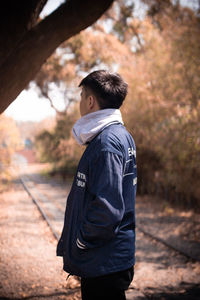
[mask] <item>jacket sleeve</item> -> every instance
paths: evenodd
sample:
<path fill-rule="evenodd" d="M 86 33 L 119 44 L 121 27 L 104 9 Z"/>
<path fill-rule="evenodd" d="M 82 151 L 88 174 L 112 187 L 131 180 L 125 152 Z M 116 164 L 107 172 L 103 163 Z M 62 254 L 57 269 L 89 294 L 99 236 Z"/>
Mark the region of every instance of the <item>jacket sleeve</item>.
<path fill-rule="evenodd" d="M 124 214 L 124 203 L 122 193 L 123 161 L 121 156 L 111 152 L 106 151 L 102 151 L 95 160 L 91 161 L 88 182 L 88 188 L 90 197 L 84 218 L 80 226 L 77 238 L 77 246 L 82 249 L 99 247 L 113 238 L 117 234 L 119 226 Z"/>

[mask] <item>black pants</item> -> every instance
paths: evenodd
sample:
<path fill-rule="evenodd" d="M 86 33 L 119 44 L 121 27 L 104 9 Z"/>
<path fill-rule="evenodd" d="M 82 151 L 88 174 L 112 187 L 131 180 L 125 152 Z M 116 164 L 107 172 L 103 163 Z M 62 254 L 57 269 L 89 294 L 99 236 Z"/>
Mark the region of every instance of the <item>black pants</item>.
<path fill-rule="evenodd" d="M 91 278 L 81 278 L 81 286 L 82 300 L 126 300 L 125 292 L 128 288 L 133 278 L 134 274 L 134 269 L 132 266 L 130 269 L 102 276 Z"/>

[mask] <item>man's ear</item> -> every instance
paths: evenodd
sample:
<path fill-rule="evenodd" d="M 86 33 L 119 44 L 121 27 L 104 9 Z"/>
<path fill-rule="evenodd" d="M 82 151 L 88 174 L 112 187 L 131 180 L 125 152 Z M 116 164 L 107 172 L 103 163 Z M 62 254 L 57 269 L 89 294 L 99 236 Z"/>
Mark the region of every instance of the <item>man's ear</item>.
<path fill-rule="evenodd" d="M 90 95 L 88 101 L 89 99 L 88 105 L 90 110 L 92 110 L 94 108 L 96 99 L 95 98 L 93 95 Z"/>

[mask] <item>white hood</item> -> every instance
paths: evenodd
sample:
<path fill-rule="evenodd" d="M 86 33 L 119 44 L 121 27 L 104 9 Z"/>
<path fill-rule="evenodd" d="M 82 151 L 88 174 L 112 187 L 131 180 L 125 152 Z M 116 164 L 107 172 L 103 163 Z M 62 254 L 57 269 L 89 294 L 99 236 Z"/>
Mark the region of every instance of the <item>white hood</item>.
<path fill-rule="evenodd" d="M 123 124 L 121 113 L 119 109 L 103 109 L 85 115 L 78 120 L 73 127 L 72 131 L 75 138 L 80 145 L 83 145 L 89 142 L 101 131 L 106 127 L 111 124 L 115 123 L 119 123 Z"/>

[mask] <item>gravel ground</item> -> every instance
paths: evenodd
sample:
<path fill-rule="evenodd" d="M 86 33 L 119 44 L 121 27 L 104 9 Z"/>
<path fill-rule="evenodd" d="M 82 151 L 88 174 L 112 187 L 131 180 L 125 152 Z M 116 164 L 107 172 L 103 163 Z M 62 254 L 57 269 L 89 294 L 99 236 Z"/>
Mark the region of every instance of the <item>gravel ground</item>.
<path fill-rule="evenodd" d="M 80 299 L 79 284 L 73 277 L 66 281 L 67 274 L 62 271 L 62 259 L 56 256 L 56 242 L 49 229 L 31 200 L 20 183 L 15 183 L 10 190 L 0 195 L 1 210 L 0 211 L 0 225 L 1 229 L 0 234 L 0 299 L 71 299 Z"/>
<path fill-rule="evenodd" d="M 24 190 L 20 182 L 16 181 L 12 185 L 8 191 L 0 194 L 0 202 L 1 206 L 0 215 L 0 299 L 80 299 L 80 290 L 79 283 L 73 276 L 66 281 L 67 274 L 62 271 L 62 259 L 56 256 L 56 247 L 57 243 L 55 239 L 30 198 Z M 195 300 L 199 299 L 200 291 L 200 263 L 189 260 L 183 256 L 146 236 L 141 232 L 137 230 L 137 248 L 136 257 L 135 276 L 127 295 L 128 300 L 145 299 L 168 299 Z M 149 197 L 137 197 L 137 203 L 136 207 L 137 215 L 137 222 L 153 233 L 159 234 L 162 238 L 175 236 L 178 241 L 184 240 L 183 249 L 187 243 L 192 246 L 193 253 L 198 254 L 199 240 L 199 215 L 189 211 L 181 211 L 175 210 L 157 199 L 153 199 Z M 43 179 L 43 188 L 42 193 L 49 195 L 60 195 L 62 205 L 64 194 L 67 191 L 64 185 L 53 184 L 52 180 Z M 38 170 L 33 166 L 28 170 L 34 178 L 39 178 L 37 174 Z"/>

